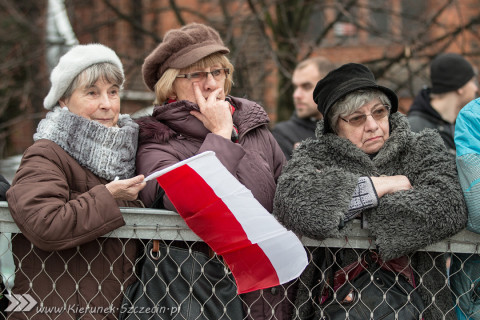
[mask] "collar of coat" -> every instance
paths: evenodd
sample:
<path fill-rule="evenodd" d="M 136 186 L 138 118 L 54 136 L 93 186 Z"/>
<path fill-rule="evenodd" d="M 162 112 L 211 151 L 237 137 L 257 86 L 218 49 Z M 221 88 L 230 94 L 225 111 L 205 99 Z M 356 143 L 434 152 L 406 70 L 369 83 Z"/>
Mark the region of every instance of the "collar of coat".
<path fill-rule="evenodd" d="M 138 134 L 138 125 L 126 114 L 119 115 L 118 122 L 116 127 L 107 127 L 99 123 L 77 115 L 71 112 L 66 108 L 54 107 L 38 125 L 37 131 L 34 135 L 34 141 L 45 139 L 52 141 L 61 147 L 81 165 L 91 171 L 96 175 L 110 181 L 114 180 L 117 176 L 121 179 L 133 177 L 135 172 L 135 156 L 137 148 Z"/>
<path fill-rule="evenodd" d="M 183 135 L 198 139 L 203 140 L 209 132 L 200 121 L 190 114 L 190 111 L 199 109 L 197 104 L 184 100 L 167 104 L 155 106 L 152 116 L 143 117 L 136 120 L 140 127 L 139 136 L 139 144 L 150 143 L 166 143 L 172 138 L 178 135 Z M 252 101 L 240 98 L 230 97 L 234 104 L 236 109 L 233 115 L 233 122 L 237 126 L 240 138 L 252 128 L 268 124 L 269 120 L 268 116 L 264 109 L 259 105 Z"/>
<path fill-rule="evenodd" d="M 408 116 L 418 116 L 423 118 L 430 122 L 437 124 L 450 125 L 453 124 L 442 118 L 441 114 L 436 110 L 432 107 L 430 98 L 431 90 L 430 88 L 426 88 L 421 90 L 419 94 L 415 97 L 414 101 L 408 112 Z"/>

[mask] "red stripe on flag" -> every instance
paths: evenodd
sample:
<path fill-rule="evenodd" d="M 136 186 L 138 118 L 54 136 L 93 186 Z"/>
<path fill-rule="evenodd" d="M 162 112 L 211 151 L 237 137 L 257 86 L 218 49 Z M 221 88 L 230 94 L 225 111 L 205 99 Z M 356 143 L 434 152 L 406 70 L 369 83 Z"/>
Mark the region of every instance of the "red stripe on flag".
<path fill-rule="evenodd" d="M 162 186 L 170 200 L 190 228 L 217 253 L 222 255 L 226 252 L 247 246 L 251 244 L 242 226 L 230 210 L 221 199 L 216 195 L 214 191 L 197 172 L 187 165 L 183 165 L 173 170 L 168 172 L 157 178 L 158 183 Z M 228 239 L 224 238 L 227 233 Z"/>
<path fill-rule="evenodd" d="M 189 217 L 217 200 L 218 198 L 209 185 L 193 170 L 187 165 L 183 165 L 156 178 L 156 179 L 165 191 L 168 197 L 177 210 L 177 211 L 184 219 Z"/>
<path fill-rule="evenodd" d="M 249 246 L 235 251 L 226 253 L 222 256 L 235 277 L 239 294 L 271 287 L 281 284 L 280 282 L 275 269 L 262 249 L 257 244 L 253 244 Z"/>

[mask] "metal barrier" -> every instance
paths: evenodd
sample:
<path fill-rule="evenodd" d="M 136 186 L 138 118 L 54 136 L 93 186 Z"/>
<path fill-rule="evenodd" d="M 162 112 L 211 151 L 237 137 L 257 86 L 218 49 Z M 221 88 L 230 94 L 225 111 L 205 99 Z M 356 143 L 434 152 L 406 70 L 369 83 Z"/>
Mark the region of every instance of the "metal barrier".
<path fill-rule="evenodd" d="M 187 243 L 201 243 L 200 239 L 188 228 L 183 220 L 177 213 L 169 211 L 138 208 L 121 208 L 126 225 L 104 236 L 109 238 L 132 239 L 160 239 L 168 245 L 171 241 L 179 241 Z M 464 230 L 453 237 L 429 246 L 420 251 L 427 252 L 432 259 L 445 256 L 449 262 L 452 257 L 459 257 L 460 261 L 467 259 L 473 259 L 478 253 L 478 247 L 480 243 L 480 235 Z M 339 249 L 352 249 L 360 258 L 363 253 L 374 248 L 374 243 L 368 235 L 368 230 L 363 230 L 358 222 L 345 239 L 328 239 L 321 241 L 305 238 L 301 239 L 311 258 L 319 248 L 327 248 L 334 255 Z M 0 263 L 0 271 L 7 289 L 11 289 L 14 282 L 14 270 L 10 235 L 21 232 L 11 218 L 7 202 L 0 202 Z M 291 283 L 284 286 L 283 299 L 288 299 L 291 309 L 289 317 L 303 319 L 302 310 L 299 310 L 298 305 L 294 307 L 294 298 L 290 297 L 291 290 L 296 291 L 302 286 L 301 277 L 295 285 Z M 322 319 L 323 313 L 321 303 L 321 294 L 314 295 L 310 290 L 307 298 L 313 301 L 304 302 L 317 313 L 310 319 Z M 23 314 L 18 307 L 19 304 L 23 303 L 22 308 L 30 303 L 38 308 L 43 305 L 43 301 L 30 301 L 31 297 L 16 297 L 24 300 L 14 303 L 17 307 L 8 315 L 17 318 L 14 313 Z M 471 279 L 471 288 L 464 295 L 475 302 L 480 301 L 480 296 L 476 296 L 480 291 L 478 283 L 479 279 Z M 432 319 L 454 319 L 456 310 L 452 307 L 447 315 L 437 311 Z M 64 319 L 57 314 L 51 316 L 38 310 L 37 316 L 41 314 L 40 319 Z M 245 313 L 239 319 L 256 318 L 249 314 L 250 310 L 248 303 L 243 301 Z M 272 305 L 271 319 L 281 318 L 286 320 L 287 316 L 279 316 L 279 311 Z M 256 301 L 263 298 L 268 300 L 273 293 L 266 289 L 264 293 L 260 293 Z M 435 307 L 436 292 L 431 292 L 432 305 L 427 307 Z M 117 314 L 104 315 L 95 318 L 116 318 Z M 445 287 L 450 290 L 449 279 L 445 277 L 444 281 Z M 325 280 L 327 277 L 321 269 L 318 277 Z M 455 299 L 452 293 L 452 301 L 459 302 L 460 296 Z M 426 315 L 422 313 L 421 319 L 430 320 Z M 471 319 L 480 319 L 480 311 L 478 316 L 471 316 Z M 373 309 L 369 316 L 375 318 Z M 472 309 L 466 312 L 471 314 L 476 311 Z M 225 319 L 238 318 L 225 316 Z M 159 319 L 164 317 L 152 317 L 152 319 Z M 330 283 L 325 287 L 334 287 Z M 174 319 L 182 319 L 180 315 Z M 76 318 L 69 315 L 68 319 Z M 174 286 L 168 290 L 175 290 Z M 12 309 L 12 302 L 8 308 Z M 199 319 L 206 318 L 201 315 Z M 140 242 L 144 245 L 147 241 Z M 10 301 L 15 298 L 10 296 Z M 463 263 L 459 272 L 462 271 Z M 139 319 L 146 319 L 144 316 Z"/>

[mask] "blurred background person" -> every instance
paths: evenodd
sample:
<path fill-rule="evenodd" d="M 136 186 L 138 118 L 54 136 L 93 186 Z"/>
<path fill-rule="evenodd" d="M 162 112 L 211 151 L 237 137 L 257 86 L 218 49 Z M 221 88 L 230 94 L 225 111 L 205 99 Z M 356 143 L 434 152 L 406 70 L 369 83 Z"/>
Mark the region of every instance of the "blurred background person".
<path fill-rule="evenodd" d="M 77 45 L 63 55 L 51 74 L 51 88 L 44 101 L 44 106 L 49 112 L 39 124 L 34 137 L 35 143 L 25 151 L 19 168 L 7 193 L 7 199 L 12 216 L 22 233 L 12 235 L 12 249 L 16 269 L 13 294 L 29 294 L 42 306 L 51 311 L 43 317 L 62 319 L 80 318 L 88 315 L 97 319 L 116 319 L 122 296 L 122 289 L 133 281 L 132 272 L 137 252 L 136 241 L 100 237 L 126 224 L 119 208 L 141 206 L 140 202 L 136 201 L 138 193 L 145 185 L 143 176 L 135 176 L 135 156 L 138 138 L 138 126 L 128 115 L 120 114 L 120 91 L 124 82 L 123 64 L 113 50 L 100 44 Z M 37 312 L 35 308 L 28 312 L 11 312 L 9 319 L 31 318 Z"/>
<path fill-rule="evenodd" d="M 421 90 L 415 98 L 413 103 L 408 112 L 408 118 L 412 131 L 419 132 L 426 128 L 437 129 L 447 148 L 453 154 L 455 154 L 454 131 L 456 118 L 461 109 L 469 102 L 475 98 L 478 90 L 478 84 L 475 72 L 473 66 L 464 58 L 460 55 L 455 53 L 442 53 L 433 59 L 430 65 L 430 70 L 431 88 L 428 87 Z"/>
<path fill-rule="evenodd" d="M 419 132 L 427 128 L 437 130 L 442 138 L 447 149 L 453 156 L 455 154 L 456 144 L 454 140 L 455 134 L 455 129 L 457 117 L 464 106 L 476 97 L 478 90 L 478 82 L 476 73 L 474 68 L 470 62 L 460 55 L 455 53 L 441 53 L 434 58 L 430 64 L 430 77 L 431 87 L 427 87 L 421 90 L 415 98 L 413 103 L 408 113 L 408 119 L 410 123 L 412 131 Z M 456 272 L 463 260 L 466 269 L 474 267 L 475 260 L 479 260 L 477 256 L 467 255 L 459 253 L 455 255 L 447 254 L 447 272 L 453 262 L 453 269 L 455 272 L 452 290 L 461 292 L 459 279 L 462 276 Z M 459 315 L 460 319 L 464 319 L 466 315 L 461 315 L 457 306 L 457 312 Z M 465 295 L 461 300 L 465 304 Z"/>
<path fill-rule="evenodd" d="M 289 120 L 277 123 L 271 132 L 279 144 L 287 159 L 290 159 L 293 151 L 298 145 L 302 141 L 310 137 L 314 137 L 317 121 L 322 119 L 322 114 L 318 111 L 317 106 L 313 99 L 313 91 L 317 82 L 325 76 L 329 72 L 335 68 L 334 64 L 325 57 L 320 56 L 307 59 L 299 63 L 294 70 L 292 77 L 292 82 L 294 89 L 293 97 L 295 108 L 294 112 Z"/>

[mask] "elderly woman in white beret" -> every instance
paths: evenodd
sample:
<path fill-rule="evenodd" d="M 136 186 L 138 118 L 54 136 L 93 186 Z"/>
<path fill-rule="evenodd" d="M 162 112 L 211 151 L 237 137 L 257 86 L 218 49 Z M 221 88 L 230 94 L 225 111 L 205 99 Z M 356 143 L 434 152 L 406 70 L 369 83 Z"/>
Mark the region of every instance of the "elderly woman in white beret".
<path fill-rule="evenodd" d="M 124 82 L 123 65 L 113 50 L 100 44 L 77 45 L 63 56 L 51 74 L 51 87 L 43 105 L 49 112 L 39 124 L 34 137 L 35 143 L 25 151 L 19 168 L 7 193 L 7 199 L 12 216 L 22 233 L 12 236 L 12 248 L 16 270 L 13 294 L 30 294 L 42 309 L 34 308 L 28 312 L 11 312 L 10 319 L 30 318 L 34 314 L 43 318 L 70 319 L 85 317 L 101 319 L 116 319 L 120 306 L 123 289 L 133 280 L 132 271 L 136 255 L 136 241 L 100 237 L 126 224 L 118 207 L 135 207 L 140 205 L 136 195 L 145 185 L 143 176 L 135 176 L 135 157 L 138 135 L 138 125 L 127 115 L 120 114 L 120 91 Z"/>
<path fill-rule="evenodd" d="M 156 97 L 153 115 L 139 121 L 140 128 L 139 147 L 137 155 L 137 172 L 149 174 L 206 151 L 213 151 L 221 162 L 253 195 L 268 211 L 272 212 L 276 183 L 286 159 L 268 128 L 269 119 L 263 108 L 255 102 L 229 95 L 232 85 L 234 67 L 227 57 L 229 50 L 223 43 L 217 31 L 205 25 L 193 23 L 178 29 L 170 30 L 164 37 L 163 42 L 147 56 L 143 66 L 144 81 L 149 89 L 155 92 Z M 211 261 L 216 261 L 217 268 L 211 264 L 203 269 L 197 283 L 206 283 L 203 295 L 194 287 L 192 292 L 174 298 L 187 302 L 179 317 L 187 319 L 272 319 L 287 319 L 292 308 L 285 289 L 288 285 L 275 287 L 244 294 L 245 317 L 236 294 L 236 287 L 231 276 L 225 274 L 224 267 L 215 255 Z M 146 206 L 155 206 L 171 210 L 175 208 L 156 182 L 152 180 L 139 195 Z M 208 256 L 210 251 L 205 243 L 188 244 L 180 240 L 169 244 L 170 248 L 191 249 L 197 254 Z M 221 277 L 222 281 L 215 281 L 214 275 Z M 176 294 L 172 289 L 168 294 Z"/>

